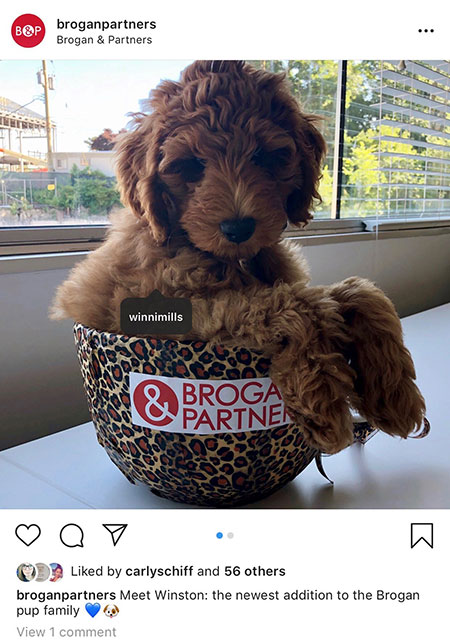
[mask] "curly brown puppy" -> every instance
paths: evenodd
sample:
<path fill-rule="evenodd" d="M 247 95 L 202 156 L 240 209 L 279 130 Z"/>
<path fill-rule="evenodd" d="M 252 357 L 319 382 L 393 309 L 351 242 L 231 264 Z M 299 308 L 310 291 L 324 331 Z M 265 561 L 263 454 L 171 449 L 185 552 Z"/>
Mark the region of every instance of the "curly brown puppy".
<path fill-rule="evenodd" d="M 310 444 L 328 453 L 336 452 L 353 442 L 350 404 L 386 432 L 404 437 L 421 426 L 425 403 L 413 381 L 415 375 L 411 358 L 403 343 L 400 323 L 391 302 L 371 283 L 355 277 L 330 287 L 308 287 L 308 272 L 303 260 L 279 239 L 286 224 L 305 225 L 316 199 L 325 144 L 314 116 L 302 113 L 282 75 L 273 74 L 236 61 L 199 61 L 186 68 L 179 82 L 164 81 L 152 92 L 149 103 L 152 113 L 137 116 L 134 130 L 124 136 L 118 148 L 117 171 L 123 202 L 131 208 L 115 218 L 105 243 L 74 269 L 68 279 L 58 290 L 52 313 L 53 318 L 69 317 L 88 326 L 107 331 L 120 331 L 120 303 L 126 297 L 144 297 L 155 289 L 170 297 L 190 297 L 193 305 L 193 329 L 184 339 L 199 339 L 263 350 L 272 360 L 271 376 L 281 389 L 290 417 L 304 427 L 304 433 Z"/>

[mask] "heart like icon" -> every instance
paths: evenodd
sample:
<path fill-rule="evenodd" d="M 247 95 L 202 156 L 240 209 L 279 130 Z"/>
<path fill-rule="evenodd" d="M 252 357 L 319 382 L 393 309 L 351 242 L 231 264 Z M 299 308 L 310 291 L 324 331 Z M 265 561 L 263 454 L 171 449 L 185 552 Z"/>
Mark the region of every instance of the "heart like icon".
<path fill-rule="evenodd" d="M 100 611 L 101 607 L 102 606 L 98 603 L 93 603 L 95 604 L 90 603 L 86 603 L 85 608 L 88 613 L 92 618 L 96 616 L 96 614 Z"/>
<path fill-rule="evenodd" d="M 16 527 L 15 534 L 17 538 L 27 546 L 29 546 L 39 538 L 41 534 L 41 530 L 39 526 L 35 524 L 25 525 L 26 524 L 21 524 Z"/>

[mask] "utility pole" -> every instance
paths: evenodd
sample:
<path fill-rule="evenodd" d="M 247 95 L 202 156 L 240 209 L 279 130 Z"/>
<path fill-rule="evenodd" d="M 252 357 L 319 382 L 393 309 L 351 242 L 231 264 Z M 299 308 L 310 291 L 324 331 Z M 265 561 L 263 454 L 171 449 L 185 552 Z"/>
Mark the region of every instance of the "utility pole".
<path fill-rule="evenodd" d="M 47 147 L 47 157 L 48 171 L 50 172 L 54 170 L 53 164 L 52 147 L 52 132 L 50 115 L 49 106 L 49 87 L 46 60 L 43 60 L 42 63 L 45 104 L 46 125 Z"/>

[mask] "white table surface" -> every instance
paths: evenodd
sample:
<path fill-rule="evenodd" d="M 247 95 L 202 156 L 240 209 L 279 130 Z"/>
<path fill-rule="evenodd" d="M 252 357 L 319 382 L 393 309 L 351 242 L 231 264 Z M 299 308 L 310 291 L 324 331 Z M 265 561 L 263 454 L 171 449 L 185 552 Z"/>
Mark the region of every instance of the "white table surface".
<path fill-rule="evenodd" d="M 265 500 L 252 504 L 250 508 L 320 508 L 345 509 L 364 508 L 450 508 L 450 303 L 406 318 L 402 321 L 407 344 L 415 361 L 419 384 L 427 403 L 427 413 L 432 429 L 428 438 L 401 440 L 379 433 L 364 447 L 352 447 L 336 455 L 324 459 L 325 470 L 335 484 L 331 485 L 320 475 L 313 463 L 286 487 Z M 97 442 L 93 423 L 87 423 L 50 436 L 0 452 L 0 508 L 21 509 L 74 509 L 81 508 L 124 509 L 158 509 L 195 508 L 156 497 L 144 485 L 131 485 L 109 459 Z"/>

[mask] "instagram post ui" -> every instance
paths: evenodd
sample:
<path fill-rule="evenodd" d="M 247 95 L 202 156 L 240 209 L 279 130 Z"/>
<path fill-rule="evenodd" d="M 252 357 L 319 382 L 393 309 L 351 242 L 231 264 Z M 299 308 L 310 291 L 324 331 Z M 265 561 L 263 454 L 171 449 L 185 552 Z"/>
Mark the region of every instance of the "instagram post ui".
<path fill-rule="evenodd" d="M 428 7 L 393 5 L 382 0 L 363 11 L 356 1 L 315 5 L 261 2 L 120 4 L 80 3 L 5 6 L 0 23 L 0 557 L 4 578 L 0 586 L 1 640 L 95 640 L 218 643 L 290 639 L 350 643 L 406 640 L 411 643 L 445 639 L 450 537 L 450 439 L 448 406 L 450 325 L 450 109 L 449 8 L 440 0 Z"/>

